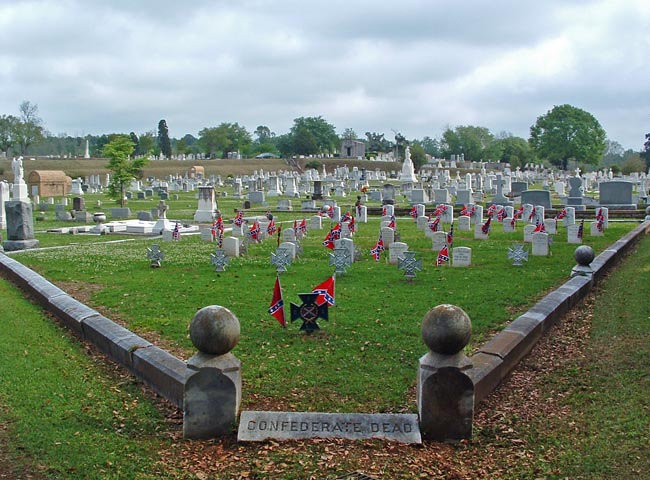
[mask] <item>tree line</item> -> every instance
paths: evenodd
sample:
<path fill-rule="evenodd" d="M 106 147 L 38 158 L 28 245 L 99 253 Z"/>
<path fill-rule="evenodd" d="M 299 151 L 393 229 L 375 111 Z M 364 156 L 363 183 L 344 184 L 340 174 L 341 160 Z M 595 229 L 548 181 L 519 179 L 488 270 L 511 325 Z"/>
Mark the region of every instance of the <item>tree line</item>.
<path fill-rule="evenodd" d="M 371 158 L 383 153 L 393 152 L 399 160 L 403 159 L 405 147 L 409 146 L 412 160 L 416 169 L 427 162 L 427 157 L 448 158 L 452 155 L 463 155 L 466 161 L 488 161 L 508 163 L 514 168 L 531 163 L 546 163 L 567 170 L 570 161 L 582 166 L 607 167 L 617 171 L 638 171 L 650 167 L 650 133 L 646 135 L 642 152 L 624 151 L 618 142 L 607 139 L 605 131 L 592 114 L 570 105 L 560 105 L 539 116 L 531 128 L 528 140 L 503 131 L 495 135 L 486 127 L 467 125 L 446 128 L 439 139 L 430 137 L 408 139 L 395 130 L 393 139 L 388 139 L 384 133 L 366 131 L 362 138 L 353 129 L 347 128 L 339 135 L 335 127 L 321 116 L 295 118 L 288 133 L 278 135 L 265 125 L 259 125 L 253 133 L 237 123 L 224 122 L 214 127 L 205 127 L 198 132 L 198 136 L 187 134 L 180 138 L 171 138 L 166 120 L 160 119 L 157 129 L 137 134 L 131 131 L 128 135 L 132 143 L 134 156 L 200 155 L 212 159 L 240 156 L 244 158 L 271 156 L 282 157 L 337 154 L 344 139 L 364 142 L 366 149 L 366 157 Z M 83 156 L 87 140 L 91 156 L 101 156 L 105 146 L 122 134 L 113 133 L 93 136 L 73 137 L 64 134 L 52 135 L 45 130 L 36 105 L 24 100 L 19 107 L 19 116 L 0 115 L 0 150 L 6 155 Z"/>

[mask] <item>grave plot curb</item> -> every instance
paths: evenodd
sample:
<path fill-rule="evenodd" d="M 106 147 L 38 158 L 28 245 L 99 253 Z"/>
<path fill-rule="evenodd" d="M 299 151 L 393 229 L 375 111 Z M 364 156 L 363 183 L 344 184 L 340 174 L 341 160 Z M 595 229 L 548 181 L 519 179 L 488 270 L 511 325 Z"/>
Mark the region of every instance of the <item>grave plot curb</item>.
<path fill-rule="evenodd" d="M 156 392 L 176 406 L 183 410 L 183 394 L 187 376 L 187 367 L 185 362 L 154 345 L 70 296 L 38 274 L 0 251 L 0 272 L 11 281 L 32 295 L 41 306 L 53 314 L 78 337 L 90 343 L 112 360 L 126 368 Z M 474 384 L 474 405 L 485 399 L 531 350 L 537 341 L 566 313 L 578 304 L 605 274 L 637 242 L 650 226 L 647 220 L 597 256 L 591 264 L 593 278 L 579 276 L 572 278 L 543 298 L 528 311 L 516 319 L 482 346 L 471 358 L 474 367 L 467 372 Z"/>

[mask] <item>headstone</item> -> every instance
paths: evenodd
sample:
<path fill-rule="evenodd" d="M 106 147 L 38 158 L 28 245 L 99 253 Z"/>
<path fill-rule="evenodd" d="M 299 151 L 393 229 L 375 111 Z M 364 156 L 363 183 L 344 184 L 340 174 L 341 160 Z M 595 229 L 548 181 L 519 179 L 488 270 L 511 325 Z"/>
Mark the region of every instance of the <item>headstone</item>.
<path fill-rule="evenodd" d="M 590 225 L 590 236 L 603 236 L 604 234 L 604 229 L 602 223 L 596 222 L 591 222 Z"/>
<path fill-rule="evenodd" d="M 367 207 L 364 205 L 357 207 L 357 214 L 356 221 L 359 223 L 367 223 Z"/>
<path fill-rule="evenodd" d="M 447 233 L 442 231 L 432 232 L 432 250 L 437 252 L 447 245 Z"/>
<path fill-rule="evenodd" d="M 549 256 L 549 235 L 546 233 L 533 233 L 532 236 L 532 256 Z"/>
<path fill-rule="evenodd" d="M 322 217 L 320 216 L 314 216 L 310 218 L 309 225 L 309 229 L 312 230 L 320 230 L 323 228 L 322 225 Z"/>
<path fill-rule="evenodd" d="M 483 224 L 476 224 L 474 227 L 474 239 L 479 240 L 487 240 L 489 237 L 489 232 L 487 233 L 483 232 Z"/>
<path fill-rule="evenodd" d="M 198 203 L 198 207 L 194 214 L 194 222 L 212 223 L 214 219 L 214 213 L 218 207 L 215 199 L 214 188 L 213 186 L 199 186 Z"/>
<path fill-rule="evenodd" d="M 422 271 L 422 260 L 415 258 L 416 252 L 412 251 L 405 251 L 402 256 L 398 257 L 398 270 L 403 270 L 405 276 L 408 280 L 412 280 L 416 275 L 416 271 Z"/>
<path fill-rule="evenodd" d="M 404 252 L 408 251 L 408 244 L 401 242 L 394 242 L 388 246 L 389 250 L 389 264 L 398 264 L 398 258 L 403 256 Z"/>
<path fill-rule="evenodd" d="M 278 249 L 282 249 L 286 250 L 289 254 L 292 260 L 296 258 L 297 252 L 297 246 L 295 242 L 286 241 L 279 244 Z"/>
<path fill-rule="evenodd" d="M 547 233 L 552 235 L 557 233 L 557 222 L 555 219 L 549 218 L 544 220 L 544 225 Z"/>
<path fill-rule="evenodd" d="M 458 230 L 461 231 L 471 231 L 471 221 L 469 216 L 459 216 L 456 221 Z"/>
<path fill-rule="evenodd" d="M 10 251 L 23 250 L 37 247 L 40 242 L 34 238 L 33 215 L 31 203 L 18 200 L 12 200 L 4 203 L 7 226 L 7 239 L 2 245 L 5 251 Z"/>
<path fill-rule="evenodd" d="M 471 259 L 472 249 L 468 247 L 454 247 L 452 250 L 452 267 L 467 267 L 471 266 Z"/>
<path fill-rule="evenodd" d="M 505 218 L 502 223 L 502 231 L 505 233 L 514 233 L 516 230 L 516 225 L 517 221 L 512 218 Z"/>
<path fill-rule="evenodd" d="M 524 236 L 524 242 L 525 242 L 529 243 L 533 241 L 533 233 L 536 227 L 535 225 L 527 224 L 529 225 L 525 225 L 523 230 Z"/>
<path fill-rule="evenodd" d="M 567 243 L 574 244 L 582 244 L 582 239 L 580 235 L 581 224 L 573 224 L 566 227 L 567 235 Z"/>
<path fill-rule="evenodd" d="M 282 230 L 282 238 L 284 242 L 296 242 L 296 233 L 294 229 L 292 228 L 286 228 Z"/>
<path fill-rule="evenodd" d="M 387 227 L 385 227 L 381 229 L 381 233 L 383 240 L 384 243 L 387 247 L 395 241 L 395 233 L 393 228 Z"/>
<path fill-rule="evenodd" d="M 224 238 L 224 249 L 225 253 L 228 257 L 232 257 L 236 258 L 240 256 L 240 248 L 241 242 L 240 238 L 231 236 Z"/>
<path fill-rule="evenodd" d="M 583 196 L 584 192 L 583 179 L 579 177 L 569 177 L 568 181 L 570 190 L 568 195 L 567 202 L 567 206 L 571 206 L 576 210 L 585 210 L 586 208 L 583 204 L 584 198 Z"/>
<path fill-rule="evenodd" d="M 567 213 L 563 220 L 565 228 L 566 227 L 575 224 L 575 208 L 573 207 L 565 207 L 567 212 Z"/>
<path fill-rule="evenodd" d="M 0 183 L 0 233 L 6 229 L 7 225 L 5 210 L 4 206 L 5 202 L 9 201 L 9 185 L 6 181 L 2 180 Z"/>
<path fill-rule="evenodd" d="M 601 182 L 599 186 L 599 192 L 600 196 L 599 201 L 600 205 L 619 210 L 622 209 L 636 209 L 637 205 L 633 201 L 633 183 L 629 181 L 617 180 L 613 180 L 614 181 Z"/>
<path fill-rule="evenodd" d="M 521 204 L 530 204 L 543 207 L 546 209 L 552 209 L 551 198 L 551 192 L 543 190 L 527 190 L 521 193 Z"/>

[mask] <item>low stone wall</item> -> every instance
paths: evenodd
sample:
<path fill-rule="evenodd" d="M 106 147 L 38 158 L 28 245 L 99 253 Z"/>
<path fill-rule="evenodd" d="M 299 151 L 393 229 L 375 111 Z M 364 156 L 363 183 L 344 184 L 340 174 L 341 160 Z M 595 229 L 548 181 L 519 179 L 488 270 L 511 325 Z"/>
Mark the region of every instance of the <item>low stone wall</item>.
<path fill-rule="evenodd" d="M 187 374 L 186 363 L 105 317 L 95 310 L 83 304 L 33 271 L 7 255 L 0 253 L 0 272 L 35 298 L 39 304 L 56 316 L 60 321 L 80 338 L 89 342 L 110 358 L 126 368 L 159 394 L 178 407 L 183 409 L 183 397 Z M 646 221 L 597 256 L 591 264 L 593 277 L 576 276 L 543 298 L 528 311 L 516 319 L 479 349 L 471 358 L 473 366 L 467 373 L 474 383 L 476 405 L 485 399 L 531 350 L 541 336 L 555 324 L 559 318 L 582 300 L 598 280 L 637 242 L 650 226 L 650 222 Z"/>

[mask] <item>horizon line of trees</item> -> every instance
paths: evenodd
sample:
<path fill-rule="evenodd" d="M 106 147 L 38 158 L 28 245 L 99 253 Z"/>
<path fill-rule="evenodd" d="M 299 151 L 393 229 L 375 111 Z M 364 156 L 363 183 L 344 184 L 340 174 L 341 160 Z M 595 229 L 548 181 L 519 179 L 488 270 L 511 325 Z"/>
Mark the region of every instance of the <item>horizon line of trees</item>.
<path fill-rule="evenodd" d="M 180 138 L 171 138 L 166 120 L 160 119 L 157 129 L 138 134 L 131 132 L 127 135 L 133 144 L 133 156 L 165 156 L 196 154 L 212 159 L 228 158 L 238 154 L 247 159 L 265 153 L 282 157 L 336 154 L 343 140 L 361 141 L 365 144 L 367 158 L 392 151 L 399 160 L 403 159 L 406 146 L 410 148 L 411 158 L 416 169 L 426 163 L 428 157 L 443 158 L 463 154 L 466 161 L 491 161 L 510 164 L 513 168 L 531 163 L 544 163 L 567 170 L 570 162 L 581 166 L 608 167 L 624 173 L 650 168 L 650 132 L 646 136 L 642 151 L 624 150 L 620 143 L 609 139 L 597 120 L 588 112 L 567 104 L 554 107 L 545 114 L 540 116 L 530 128 L 530 138 L 517 137 L 508 132 L 493 133 L 486 127 L 469 125 L 447 126 L 440 138 L 408 139 L 395 130 L 393 140 L 386 139 L 384 133 L 365 131 L 365 138 L 360 138 L 352 128 L 346 128 L 339 136 L 334 126 L 321 116 L 296 118 L 288 133 L 277 136 L 267 125 L 260 125 L 252 133 L 237 123 L 224 122 L 214 127 L 207 127 L 200 130 L 197 137 L 189 133 Z M 83 156 L 87 140 L 91 156 L 100 157 L 106 145 L 121 134 L 117 133 L 72 137 L 65 134 L 52 135 L 45 130 L 36 105 L 24 100 L 19 107 L 19 116 L 0 115 L 0 151 L 6 154 L 75 157 Z"/>

